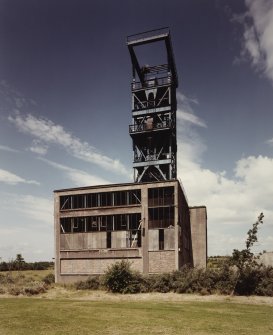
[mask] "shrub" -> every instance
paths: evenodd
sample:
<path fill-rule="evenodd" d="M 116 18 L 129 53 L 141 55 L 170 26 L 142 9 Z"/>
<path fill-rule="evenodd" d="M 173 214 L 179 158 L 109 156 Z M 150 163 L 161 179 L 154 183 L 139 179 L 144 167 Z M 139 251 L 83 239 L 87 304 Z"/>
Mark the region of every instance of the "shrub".
<path fill-rule="evenodd" d="M 20 287 L 15 285 L 10 285 L 9 287 L 8 285 L 7 292 L 10 294 L 16 296 L 20 295 L 22 292 Z"/>
<path fill-rule="evenodd" d="M 260 279 L 255 289 L 255 294 L 263 296 L 273 296 L 273 268 L 271 267 L 262 266 L 260 269 L 261 275 L 260 274 Z"/>
<path fill-rule="evenodd" d="M 217 275 L 217 279 L 215 282 L 215 284 L 213 292 L 216 293 L 225 294 L 229 294 L 233 293 L 236 283 L 238 275 L 238 272 L 236 268 L 229 266 L 229 264 L 223 264 L 221 267 L 216 270 Z"/>
<path fill-rule="evenodd" d="M 54 283 L 55 283 L 55 275 L 52 273 L 51 273 L 47 275 L 41 280 L 47 285 L 50 285 Z"/>
<path fill-rule="evenodd" d="M 99 289 L 100 285 L 100 280 L 99 276 L 89 276 L 87 280 L 83 281 L 79 281 L 75 283 L 75 288 L 78 290 L 95 290 Z"/>
<path fill-rule="evenodd" d="M 46 291 L 46 287 L 44 282 L 40 282 L 36 281 L 35 282 L 31 282 L 28 286 L 23 287 L 21 293 L 29 296 L 34 295 L 36 295 L 47 292 Z"/>
<path fill-rule="evenodd" d="M 153 282 L 151 287 L 152 291 L 157 292 L 165 293 L 169 292 L 173 289 L 173 285 L 172 275 L 169 273 L 162 273 L 164 274 L 159 274 L 153 277 Z"/>
<path fill-rule="evenodd" d="M 128 286 L 133 285 L 134 279 L 134 275 L 133 271 L 130 269 L 130 263 L 127 261 L 122 260 L 121 262 L 118 262 L 109 267 L 104 276 L 104 284 L 107 290 L 112 292 L 115 293 L 129 293 L 128 290 Z"/>

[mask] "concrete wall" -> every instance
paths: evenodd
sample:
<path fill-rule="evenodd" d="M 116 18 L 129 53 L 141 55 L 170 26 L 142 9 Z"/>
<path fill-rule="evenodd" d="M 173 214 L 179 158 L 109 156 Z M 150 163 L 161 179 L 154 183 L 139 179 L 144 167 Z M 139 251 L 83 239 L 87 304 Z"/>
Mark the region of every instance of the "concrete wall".
<path fill-rule="evenodd" d="M 78 233 L 64 234 L 60 234 L 60 250 L 80 250 L 93 249 L 106 248 L 106 232 L 94 232 L 92 233 Z"/>
<path fill-rule="evenodd" d="M 149 251 L 149 273 L 161 273 L 170 272 L 176 270 L 175 263 L 175 251 Z"/>
<path fill-rule="evenodd" d="M 102 274 L 106 271 L 108 267 L 112 265 L 118 261 L 117 259 L 62 259 L 60 269 L 61 267 L 61 275 L 73 275 L 77 274 L 82 275 L 89 275 Z M 132 269 L 141 272 L 143 264 L 141 257 L 136 259 L 132 259 L 128 260 L 130 263 Z"/>
<path fill-rule="evenodd" d="M 191 234 L 192 243 L 193 263 L 193 267 L 206 267 L 207 263 L 207 214 L 205 206 L 199 206 L 197 207 L 190 207 L 190 212 Z"/>

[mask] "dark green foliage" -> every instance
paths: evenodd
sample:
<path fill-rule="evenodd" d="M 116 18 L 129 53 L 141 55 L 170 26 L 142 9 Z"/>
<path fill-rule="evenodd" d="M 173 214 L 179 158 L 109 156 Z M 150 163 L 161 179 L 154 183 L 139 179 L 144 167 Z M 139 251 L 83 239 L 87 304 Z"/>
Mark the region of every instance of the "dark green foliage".
<path fill-rule="evenodd" d="M 104 277 L 104 283 L 108 291 L 119 293 L 159 292 L 164 293 L 168 292 L 187 293 L 197 293 L 202 295 L 213 294 L 229 294 L 248 295 L 253 294 L 273 296 L 273 269 L 262 266 L 258 266 L 253 268 L 249 267 L 244 268 L 240 273 L 238 268 L 226 262 L 222 262 L 218 267 L 204 269 L 192 268 L 188 266 L 184 266 L 180 271 L 175 271 L 171 273 L 148 275 L 142 275 L 131 270 L 128 262 L 123 261 L 110 267 Z"/>
<path fill-rule="evenodd" d="M 264 266 L 260 268 L 260 273 L 261 273 L 259 282 L 258 283 L 255 289 L 255 294 L 262 296 L 269 296 L 273 297 L 273 268 L 271 267 L 266 267 Z"/>
<path fill-rule="evenodd" d="M 41 280 L 47 285 L 50 285 L 54 283 L 55 283 L 55 275 L 52 273 L 51 273 L 47 275 Z"/>
<path fill-rule="evenodd" d="M 14 263 L 16 270 L 18 270 L 18 271 L 23 269 L 25 264 L 25 261 L 21 254 L 17 254 Z"/>
<path fill-rule="evenodd" d="M 171 274 L 169 273 L 164 273 L 162 274 L 154 275 L 151 279 L 151 286 L 150 286 L 152 291 L 157 292 L 165 293 L 170 292 L 173 288 L 173 279 Z"/>
<path fill-rule="evenodd" d="M 75 283 L 75 288 L 79 290 L 95 290 L 99 289 L 100 285 L 100 280 L 99 276 L 91 276 L 85 281 L 79 281 Z"/>
<path fill-rule="evenodd" d="M 21 254 L 17 254 L 16 259 L 8 262 L 0 262 L 0 271 L 4 271 L 33 270 L 44 270 L 51 269 L 55 266 L 53 262 L 47 262 L 43 261 L 39 262 L 26 262 L 22 256 Z"/>
<path fill-rule="evenodd" d="M 240 295 L 250 295 L 256 293 L 256 289 L 260 284 L 263 279 L 263 272 L 262 268 L 263 266 L 257 263 L 257 259 L 251 250 L 252 247 L 258 240 L 257 236 L 259 225 L 263 224 L 264 216 L 262 212 L 258 217 L 257 221 L 253 224 L 252 229 L 249 230 L 247 234 L 248 235 L 245 244 L 246 248 L 240 251 L 241 250 L 234 249 L 231 259 L 231 263 L 237 268 L 237 280 L 234 286 L 234 293 Z"/>
<path fill-rule="evenodd" d="M 135 290 L 137 285 L 135 281 L 136 279 L 133 272 L 130 268 L 130 263 L 127 261 L 122 260 L 121 262 L 118 262 L 109 267 L 104 276 L 104 284 L 107 290 L 112 292 L 115 293 L 138 293 L 136 292 L 128 292 L 128 290 Z"/>
<path fill-rule="evenodd" d="M 252 229 L 249 230 L 247 234 L 248 236 L 245 243 L 246 244 L 246 248 L 240 251 L 238 249 L 234 249 L 233 252 L 231 259 L 232 264 L 236 266 L 239 270 L 240 271 L 248 267 L 258 266 L 257 265 L 257 263 L 253 253 L 252 253 L 251 249 L 255 242 L 259 241 L 258 240 L 257 236 L 258 230 L 259 225 L 263 224 L 263 220 L 264 216 L 262 212 L 258 217 L 257 221 L 253 224 Z"/>

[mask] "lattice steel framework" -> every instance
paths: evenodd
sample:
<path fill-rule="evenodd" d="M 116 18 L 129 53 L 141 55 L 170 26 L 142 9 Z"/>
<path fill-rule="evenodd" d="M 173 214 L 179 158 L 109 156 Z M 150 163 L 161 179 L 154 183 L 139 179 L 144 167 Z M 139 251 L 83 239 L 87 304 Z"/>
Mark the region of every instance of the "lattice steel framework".
<path fill-rule="evenodd" d="M 176 89 L 178 86 L 178 82 L 171 41 L 170 32 L 168 28 L 162 28 L 162 29 L 150 31 L 144 33 L 133 35 L 127 37 L 127 45 L 130 53 L 132 65 L 132 82 L 131 86 L 132 96 L 132 112 L 133 124 L 129 126 L 129 133 L 132 138 L 134 157 L 133 165 L 134 171 L 134 183 L 176 179 L 177 175 L 177 165 L 176 114 L 177 107 L 176 96 Z M 152 65 L 140 64 L 136 52 L 136 48 L 140 46 L 160 42 L 164 49 L 163 51 L 166 55 L 166 62 L 163 64 L 154 64 Z"/>

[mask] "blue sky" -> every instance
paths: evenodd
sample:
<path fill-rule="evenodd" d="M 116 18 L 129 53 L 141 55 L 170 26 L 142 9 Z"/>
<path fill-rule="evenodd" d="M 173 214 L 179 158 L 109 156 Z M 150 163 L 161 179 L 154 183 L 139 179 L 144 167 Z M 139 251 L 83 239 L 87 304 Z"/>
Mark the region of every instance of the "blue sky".
<path fill-rule="evenodd" d="M 233 249 L 243 247 L 247 231 L 262 210 L 266 216 L 260 231 L 256 251 L 273 249 L 273 40 L 273 0 L 203 0 L 139 1 L 31 0 L 0 0 L 0 214 L 0 257 L 5 260 L 13 259 L 17 253 L 22 253 L 26 260 L 49 260 L 54 256 L 53 223 L 53 190 L 72 187 L 132 181 L 132 145 L 127 126 L 131 123 L 131 97 L 130 92 L 131 70 L 129 53 L 126 46 L 126 35 L 166 26 L 170 27 L 179 83 L 177 92 L 178 104 L 178 175 L 184 185 L 190 205 L 206 205 L 208 212 L 208 239 L 209 255 L 230 255 Z M 144 61 L 151 62 L 162 56 L 156 48 L 147 48 L 142 54 Z"/>

